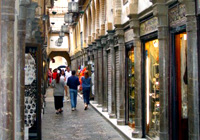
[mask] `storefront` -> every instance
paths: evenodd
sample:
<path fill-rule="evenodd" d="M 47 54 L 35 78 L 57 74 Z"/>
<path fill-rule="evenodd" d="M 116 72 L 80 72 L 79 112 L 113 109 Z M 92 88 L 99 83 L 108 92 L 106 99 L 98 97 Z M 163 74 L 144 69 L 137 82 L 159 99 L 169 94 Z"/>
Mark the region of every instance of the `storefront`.
<path fill-rule="evenodd" d="M 126 124 L 133 128 L 135 127 L 135 78 L 134 73 L 135 75 L 134 59 L 135 55 L 134 54 L 133 37 L 134 36 L 133 31 L 133 29 L 128 29 L 125 33 L 124 37 L 125 37 L 126 55 L 126 97 L 125 95 L 126 103 L 126 121 L 125 119 Z"/>
<path fill-rule="evenodd" d="M 172 128 L 171 135 L 173 139 L 188 139 L 188 89 L 187 60 L 187 39 L 186 24 L 185 9 L 185 5 L 183 4 L 177 4 L 171 7 L 170 8 L 169 12 L 170 32 L 170 38 L 171 42 L 170 46 L 170 55 L 171 69 L 170 74 L 171 72 L 170 78 L 171 76 L 170 85 L 170 93 L 171 93 L 169 97 L 170 101 L 169 107 L 171 119 L 170 117 L 170 125 Z M 179 17 L 180 18 L 175 18 L 174 12 L 176 12 L 179 14 L 175 15 Z M 174 20 L 177 19 L 179 20 Z"/>
<path fill-rule="evenodd" d="M 142 44 L 142 76 L 142 119 L 143 133 L 143 137 L 149 137 L 153 139 L 159 139 L 160 118 L 160 110 L 159 89 L 159 43 L 157 37 L 157 27 L 158 19 L 155 17 L 153 17 L 141 23 L 140 28 L 140 32 Z"/>
<path fill-rule="evenodd" d="M 24 116 L 25 122 L 25 139 L 30 139 L 28 140 L 37 139 L 41 139 L 41 104 L 42 106 L 41 97 L 41 74 L 42 70 L 41 47 L 39 44 L 26 44 L 25 55 L 25 102 L 25 112 Z"/>

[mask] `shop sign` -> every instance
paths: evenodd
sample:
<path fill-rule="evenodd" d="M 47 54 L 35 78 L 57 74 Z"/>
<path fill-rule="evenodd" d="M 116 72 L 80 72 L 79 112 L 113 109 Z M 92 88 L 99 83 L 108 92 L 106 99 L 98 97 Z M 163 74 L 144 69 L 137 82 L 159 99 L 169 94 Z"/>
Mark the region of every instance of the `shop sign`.
<path fill-rule="evenodd" d="M 178 5 L 169 10 L 169 21 L 170 27 L 174 27 L 179 26 L 186 24 L 186 15 L 185 17 L 186 12 L 186 8 L 184 4 L 179 4 L 181 5 Z"/>
<path fill-rule="evenodd" d="M 158 23 L 158 18 L 156 17 L 154 17 L 150 19 L 142 23 L 141 22 L 140 29 L 140 36 L 141 36 L 151 33 L 155 31 L 157 31 Z"/>
<path fill-rule="evenodd" d="M 128 42 L 133 40 L 134 34 L 133 29 L 129 29 L 131 30 L 126 31 L 124 35 L 125 39 L 125 42 Z"/>

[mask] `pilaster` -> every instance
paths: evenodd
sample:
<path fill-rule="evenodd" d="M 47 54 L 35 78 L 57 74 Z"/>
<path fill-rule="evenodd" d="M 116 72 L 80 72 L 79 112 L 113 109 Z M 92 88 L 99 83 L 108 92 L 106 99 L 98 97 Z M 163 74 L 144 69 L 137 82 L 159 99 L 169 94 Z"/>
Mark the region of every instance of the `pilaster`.
<path fill-rule="evenodd" d="M 142 81 L 142 76 L 141 78 L 142 73 L 141 73 L 142 71 L 141 66 L 142 68 L 142 63 L 141 59 L 142 57 L 142 53 L 141 48 L 142 48 L 140 39 L 139 28 L 139 20 L 137 15 L 132 15 L 131 19 L 130 20 L 130 29 L 131 27 L 134 31 L 134 41 L 133 39 L 134 45 L 134 56 L 135 62 L 134 60 L 135 72 L 135 91 L 135 128 L 133 132 L 132 133 L 132 137 L 137 138 L 141 138 L 142 136 L 142 102 L 142 93 L 141 89 Z"/>
<path fill-rule="evenodd" d="M 14 127 L 15 129 L 14 122 L 14 93 L 14 82 L 13 84 L 14 78 L 14 49 L 14 31 L 15 11 L 15 0 L 1 0 L 1 13 L 0 11 L 1 17 L 1 22 L 0 26 L 1 32 L 0 31 L 1 36 L 0 49 L 1 54 L 0 55 L 0 74 L 1 72 L 0 81 L 0 139 L 3 140 L 10 140 L 14 139 Z"/>
<path fill-rule="evenodd" d="M 168 24 L 168 17 L 166 13 L 168 13 L 168 8 L 163 0 L 163 2 L 160 2 L 160 1 L 153 5 L 153 13 L 155 17 L 158 17 L 158 30 L 159 50 L 159 82 L 160 86 L 159 90 L 160 110 L 160 139 L 163 140 L 168 140 L 169 138 L 169 128 L 168 123 L 169 119 L 168 108 L 168 96 L 169 90 L 168 86 L 169 80 L 169 69 L 168 71 L 169 65 L 169 47 L 168 49 L 169 43 L 169 36 L 168 31 L 169 33 Z"/>
<path fill-rule="evenodd" d="M 26 27 L 27 8 L 27 6 L 29 6 L 31 2 L 32 1 L 20 1 L 19 10 L 18 28 L 18 32 L 17 34 L 18 38 L 17 49 L 16 47 L 17 53 L 17 58 L 15 62 L 17 64 L 16 75 L 17 73 L 16 80 L 16 102 L 16 110 L 15 114 L 16 118 L 15 123 L 16 121 L 15 132 L 15 138 L 18 139 L 24 139 L 24 102 L 25 84 L 24 86 L 25 80 L 24 82 L 25 76 L 24 70 L 25 64 L 25 45 Z"/>
<path fill-rule="evenodd" d="M 106 45 L 107 41 L 107 37 L 106 36 L 102 36 L 101 40 L 101 44 L 103 48 L 103 59 L 102 57 L 103 61 L 103 65 L 102 63 L 103 68 L 103 72 L 102 76 L 103 78 L 102 82 L 103 88 L 103 92 L 102 96 L 103 94 L 102 100 L 103 98 L 102 105 L 102 110 L 103 112 L 107 112 L 108 110 L 107 106 L 108 104 L 108 94 L 107 90 L 108 92 L 108 88 L 107 73 L 107 69 L 108 71 L 107 64 L 107 43 Z"/>
<path fill-rule="evenodd" d="M 112 118 L 116 118 L 116 104 L 115 100 L 116 96 L 115 91 L 115 58 L 114 43 L 114 31 L 110 30 L 112 31 L 107 31 L 108 33 L 108 47 L 110 48 L 111 60 L 111 76 L 112 74 L 111 79 L 112 77 L 111 82 L 111 95 L 112 96 L 107 98 L 109 99 L 110 97 L 111 102 L 111 110 L 109 114 L 109 117 Z"/>
<path fill-rule="evenodd" d="M 117 103 L 117 124 L 120 125 L 125 125 L 125 91 L 126 85 L 125 87 L 126 79 L 125 80 L 126 74 L 125 72 L 126 68 L 126 55 L 125 48 L 124 35 L 124 31 L 122 26 L 117 26 L 115 30 L 115 46 L 118 46 L 119 56 L 119 72 L 120 70 L 119 77 L 119 85 L 115 85 L 118 86 L 119 86 L 120 91 L 118 92 L 120 93 L 116 93 L 117 95 L 116 99 Z M 116 74 L 115 78 L 117 76 Z M 117 78 L 116 80 L 118 80 Z"/>
<path fill-rule="evenodd" d="M 103 56 L 102 51 L 101 40 L 99 39 L 96 40 L 96 45 L 98 52 L 98 106 L 96 107 L 102 107 L 102 100 L 103 88 L 103 84 L 102 82 L 103 78 L 103 74 L 102 59 L 102 54 Z"/>
<path fill-rule="evenodd" d="M 95 91 L 94 96 L 94 103 L 98 104 L 98 97 L 99 99 L 98 94 L 98 87 L 99 89 L 98 82 L 98 70 L 99 72 L 98 67 L 98 51 L 96 45 L 96 43 L 95 42 L 91 43 L 93 44 L 93 48 L 94 60 L 94 93 Z"/>
<path fill-rule="evenodd" d="M 195 1 L 191 0 L 182 0 L 186 7 L 186 16 L 187 20 L 186 22 L 187 40 L 188 38 L 187 45 L 187 65 L 188 81 L 188 116 L 189 140 L 198 139 L 200 139 L 199 120 L 200 119 L 199 114 L 199 90 L 198 86 L 199 82 L 197 77 L 198 77 L 199 68 L 198 67 L 198 56 L 197 51 L 198 53 L 197 47 L 198 49 L 197 42 L 197 20 L 195 14 Z"/>

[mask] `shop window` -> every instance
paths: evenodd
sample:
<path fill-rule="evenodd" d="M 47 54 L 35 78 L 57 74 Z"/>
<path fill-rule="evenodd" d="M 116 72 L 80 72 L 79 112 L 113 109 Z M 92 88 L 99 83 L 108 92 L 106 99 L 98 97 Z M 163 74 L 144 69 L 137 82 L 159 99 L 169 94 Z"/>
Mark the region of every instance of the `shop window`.
<path fill-rule="evenodd" d="M 134 71 L 135 73 L 134 66 L 134 48 L 132 47 L 128 52 L 128 87 L 129 103 L 129 113 L 128 117 L 129 116 L 128 120 L 129 122 L 129 126 L 133 128 L 135 125 L 135 120 L 134 122 L 135 114 L 135 91 L 134 76 Z"/>
<path fill-rule="evenodd" d="M 145 43 L 145 80 L 146 86 L 145 84 L 146 90 L 146 116 L 147 134 L 152 138 L 158 138 L 159 136 L 159 129 L 160 119 L 159 112 L 160 108 L 159 93 L 159 44 L 157 39 Z"/>

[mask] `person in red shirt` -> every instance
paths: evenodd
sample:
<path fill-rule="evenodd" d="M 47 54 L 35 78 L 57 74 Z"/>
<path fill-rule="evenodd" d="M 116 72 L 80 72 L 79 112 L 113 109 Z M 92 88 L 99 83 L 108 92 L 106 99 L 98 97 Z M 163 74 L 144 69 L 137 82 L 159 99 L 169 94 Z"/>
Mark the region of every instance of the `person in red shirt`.
<path fill-rule="evenodd" d="M 49 86 L 51 84 L 52 80 L 52 72 L 50 67 L 48 70 L 48 76 Z"/>
<path fill-rule="evenodd" d="M 53 77 L 52 75 L 53 79 L 56 79 L 57 73 L 57 69 L 54 69 L 53 72 Z"/>

